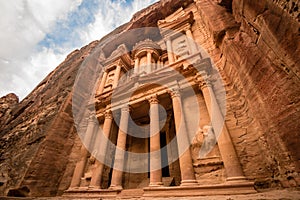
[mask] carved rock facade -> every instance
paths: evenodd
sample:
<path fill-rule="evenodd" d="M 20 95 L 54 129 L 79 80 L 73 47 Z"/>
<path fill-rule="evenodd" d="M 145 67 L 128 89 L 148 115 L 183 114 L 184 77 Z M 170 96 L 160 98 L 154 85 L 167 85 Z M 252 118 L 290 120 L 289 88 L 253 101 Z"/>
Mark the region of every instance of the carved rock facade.
<path fill-rule="evenodd" d="M 254 192 L 253 188 L 284 187 L 297 187 L 300 183 L 299 172 L 300 86 L 299 56 L 300 52 L 299 27 L 299 14 L 297 2 L 292 1 L 288 4 L 283 1 L 219 0 L 197 0 L 193 1 L 163 0 L 136 14 L 130 22 L 117 29 L 104 38 L 70 54 L 31 94 L 1 117 L 0 149 L 1 169 L 0 190 L 2 195 L 17 196 L 43 196 L 96 194 L 102 196 L 117 196 L 122 189 L 141 189 L 144 196 L 162 196 L 166 194 L 187 195 L 192 192 L 201 192 L 206 185 L 220 185 L 224 188 L 239 187 L 242 193 Z M 139 160 L 130 157 L 121 150 L 136 153 L 155 152 L 172 141 L 176 135 L 177 139 L 170 148 Z M 211 146 L 207 155 L 198 157 L 201 146 L 215 142 L 211 134 L 219 134 L 217 143 Z M 139 129 L 138 134 L 145 134 L 144 138 L 137 137 L 136 133 L 128 123 L 130 118 L 143 129 Z M 126 34 L 135 29 L 149 26 L 158 27 L 138 34 Z M 223 96 L 216 80 L 219 73 L 227 95 Z M 150 172 L 130 173 L 136 165 L 141 169 L 154 169 Z M 85 83 L 73 86 L 79 71 Z M 110 148 L 103 136 L 119 148 Z M 100 154 L 108 165 L 104 165 L 96 159 Z M 216 130 L 217 124 L 226 120 L 220 131 Z M 189 94 L 186 89 L 189 83 L 195 94 Z M 96 92 L 92 99 L 85 99 L 92 91 Z M 161 117 L 165 114 L 165 126 L 161 127 Z M 196 117 L 199 121 L 195 127 L 190 125 Z M 79 119 L 73 116 L 75 110 L 81 113 Z M 181 152 L 181 147 L 190 143 L 190 147 Z M 89 66 L 83 73 L 79 67 L 84 65 Z M 145 84 L 152 81 L 158 81 L 161 85 Z M 92 90 L 77 90 L 83 85 Z M 82 137 L 87 145 L 83 145 L 76 132 Z M 126 103 L 126 94 L 134 91 Z M 96 152 L 87 152 L 90 144 Z M 161 113 L 159 104 L 165 109 L 166 113 Z M 82 123 L 82 127 L 74 126 L 78 121 Z M 215 187 L 211 187 L 216 194 L 219 190 Z M 163 160 L 173 160 L 166 165 Z M 96 81 L 91 79 L 92 75 L 96 77 Z M 98 131 L 101 127 L 103 137 Z M 206 126 L 212 124 L 212 130 Z M 116 100 L 112 102 L 112 94 Z"/>

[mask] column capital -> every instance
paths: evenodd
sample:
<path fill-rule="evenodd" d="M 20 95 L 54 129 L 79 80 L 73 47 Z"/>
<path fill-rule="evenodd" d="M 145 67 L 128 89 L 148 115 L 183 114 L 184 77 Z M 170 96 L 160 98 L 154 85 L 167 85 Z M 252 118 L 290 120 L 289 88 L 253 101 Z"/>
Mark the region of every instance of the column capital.
<path fill-rule="evenodd" d="M 167 92 L 170 94 L 170 95 L 172 99 L 176 97 L 180 97 L 181 96 L 180 93 L 179 89 L 172 89 Z"/>
<path fill-rule="evenodd" d="M 152 54 L 158 53 L 154 50 L 152 49 L 147 49 L 147 54 L 151 54 L 151 56 L 154 56 Z"/>
<path fill-rule="evenodd" d="M 200 73 L 202 74 L 197 74 L 195 78 L 195 80 L 198 84 L 200 89 L 202 90 L 207 87 L 211 87 L 211 83 L 210 76 L 209 76 L 205 73 Z"/>
<path fill-rule="evenodd" d="M 105 120 L 106 119 L 113 119 L 112 112 L 111 110 L 106 110 L 104 113 Z"/>
<path fill-rule="evenodd" d="M 157 95 L 154 95 L 148 98 L 148 102 L 151 104 L 158 104 L 159 102 L 157 98 Z"/>
<path fill-rule="evenodd" d="M 129 105 L 127 105 L 121 108 L 121 112 L 130 112 L 132 109 L 133 108 Z"/>
<path fill-rule="evenodd" d="M 90 113 L 90 114 L 88 118 L 88 123 L 95 123 L 96 124 L 97 123 L 97 119 L 94 112 Z"/>
<path fill-rule="evenodd" d="M 103 69 L 103 73 L 108 73 L 108 71 L 107 67 L 103 67 L 102 71 Z"/>
<path fill-rule="evenodd" d="M 164 39 L 165 42 L 173 40 L 172 39 L 172 37 L 170 36 L 166 36 Z"/>
<path fill-rule="evenodd" d="M 138 60 L 139 62 L 140 58 L 137 54 L 136 56 L 135 54 L 134 59 L 136 62 Z"/>

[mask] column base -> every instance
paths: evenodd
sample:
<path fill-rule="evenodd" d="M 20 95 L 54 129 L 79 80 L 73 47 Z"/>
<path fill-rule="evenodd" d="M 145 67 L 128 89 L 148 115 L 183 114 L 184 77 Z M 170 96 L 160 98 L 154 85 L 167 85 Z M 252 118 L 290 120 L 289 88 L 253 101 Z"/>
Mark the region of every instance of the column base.
<path fill-rule="evenodd" d="M 184 186 L 182 187 L 189 186 L 197 186 L 198 184 L 199 183 L 195 180 L 182 180 L 180 186 Z"/>
<path fill-rule="evenodd" d="M 118 191 L 123 190 L 123 187 L 120 185 L 116 186 L 118 185 L 112 185 L 107 189 L 112 190 L 117 190 Z"/>
<path fill-rule="evenodd" d="M 88 189 L 91 190 L 97 190 L 102 188 L 99 186 L 88 186 Z"/>
<path fill-rule="evenodd" d="M 247 178 L 244 176 L 238 176 L 234 177 L 230 177 L 226 178 L 226 182 L 229 181 L 247 181 Z"/>
<path fill-rule="evenodd" d="M 162 187 L 163 186 L 163 182 L 150 182 L 149 187 Z"/>
<path fill-rule="evenodd" d="M 81 188 L 78 186 L 71 186 L 73 187 L 69 187 L 67 190 L 67 191 L 70 190 L 70 191 L 73 190 L 79 190 Z"/>

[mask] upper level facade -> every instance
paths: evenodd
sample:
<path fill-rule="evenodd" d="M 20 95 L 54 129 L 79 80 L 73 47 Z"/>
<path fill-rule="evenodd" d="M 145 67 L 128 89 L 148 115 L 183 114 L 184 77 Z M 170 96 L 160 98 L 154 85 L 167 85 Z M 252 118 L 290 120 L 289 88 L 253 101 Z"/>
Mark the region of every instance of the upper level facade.
<path fill-rule="evenodd" d="M 99 118 L 103 117 L 106 109 L 118 109 L 122 107 L 121 99 L 127 97 L 138 101 L 142 101 L 150 95 L 154 93 L 161 94 L 166 93 L 167 88 L 179 89 L 183 90 L 187 86 L 186 81 L 193 86 L 198 84 L 195 78 L 197 74 L 202 73 L 209 74 L 212 67 L 209 58 L 204 58 L 203 50 L 195 43 L 192 27 L 195 26 L 194 12 L 181 8 L 171 15 L 157 22 L 157 28 L 150 29 L 149 33 L 144 33 L 148 30 L 138 30 L 132 31 L 128 37 L 132 37 L 136 41 L 135 34 L 139 37 L 138 33 L 143 32 L 143 39 L 131 46 L 125 43 L 119 44 L 112 52 L 109 56 L 100 61 L 102 68 L 102 72 L 99 79 L 95 95 L 96 111 Z M 117 101 L 112 102 L 112 95 L 115 98 L 122 98 Z"/>

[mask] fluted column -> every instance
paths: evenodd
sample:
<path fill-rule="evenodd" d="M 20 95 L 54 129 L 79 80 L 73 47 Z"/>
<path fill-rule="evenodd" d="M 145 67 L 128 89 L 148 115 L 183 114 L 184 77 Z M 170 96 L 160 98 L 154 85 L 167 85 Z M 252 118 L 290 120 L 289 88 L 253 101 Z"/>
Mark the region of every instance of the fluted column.
<path fill-rule="evenodd" d="M 116 88 L 117 87 L 120 76 L 121 70 L 121 66 L 119 65 L 117 65 L 115 72 L 113 86 L 113 88 Z"/>
<path fill-rule="evenodd" d="M 117 146 L 115 154 L 114 165 L 113 173 L 112 174 L 112 178 L 111 182 L 110 189 L 122 189 L 122 177 L 124 165 L 124 155 L 126 148 L 126 140 L 128 128 L 129 112 L 130 111 L 129 107 L 125 107 L 121 109 L 121 116 L 118 134 L 117 142 Z"/>
<path fill-rule="evenodd" d="M 87 130 L 86 131 L 83 144 L 81 148 L 80 155 L 81 156 L 80 161 L 78 161 L 75 168 L 70 186 L 70 188 L 77 187 L 81 186 L 80 185 L 81 179 L 83 177 L 85 168 L 87 161 L 88 153 L 89 153 L 88 149 L 92 143 L 92 139 L 94 134 L 94 132 L 97 122 L 94 116 L 90 116 L 88 122 Z M 87 146 L 87 147 L 85 146 L 86 144 Z"/>
<path fill-rule="evenodd" d="M 112 124 L 113 120 L 112 114 L 110 110 L 105 113 L 105 117 L 103 126 L 103 130 L 99 130 L 102 129 L 99 127 L 99 129 L 98 133 L 100 136 L 100 143 L 98 149 L 98 155 L 99 155 L 98 159 L 96 156 L 97 161 L 96 162 L 96 167 L 93 172 L 91 181 L 90 186 L 92 188 L 100 188 L 101 180 L 102 180 L 102 176 L 104 165 L 104 164 L 99 161 L 99 157 L 105 158 L 107 147 L 108 142 Z"/>
<path fill-rule="evenodd" d="M 182 103 L 180 94 L 178 90 L 174 90 L 170 92 L 170 93 L 172 100 L 174 116 L 176 133 L 177 140 L 178 146 L 179 160 L 181 175 L 181 186 L 197 185 L 197 182 L 195 178 L 194 170 L 192 160 L 188 135 L 183 112 Z"/>
<path fill-rule="evenodd" d="M 101 94 L 103 92 L 107 78 L 108 72 L 106 71 L 104 71 L 102 77 L 100 84 L 98 89 L 97 94 Z"/>
<path fill-rule="evenodd" d="M 152 69 L 152 53 L 153 52 L 149 51 L 147 53 L 147 71 L 146 69 L 147 73 L 151 73 Z"/>
<path fill-rule="evenodd" d="M 172 47 L 172 43 L 170 38 L 167 38 L 166 43 L 168 56 L 169 64 L 175 63 L 173 62 L 175 61 Z"/>
<path fill-rule="evenodd" d="M 193 35 L 190 29 L 190 28 L 185 31 L 186 33 L 186 35 L 188 39 L 189 48 L 191 49 L 191 54 L 193 54 L 197 52 L 197 45 L 195 43 Z"/>
<path fill-rule="evenodd" d="M 216 127 L 217 127 L 223 124 L 221 128 L 219 137 L 217 137 L 218 141 L 218 145 L 222 159 L 223 161 L 227 176 L 227 180 L 245 180 L 245 178 L 237 155 L 228 130 L 224 119 L 218 104 L 213 90 L 206 73 L 203 73 L 197 77 L 200 82 L 199 85 L 202 91 L 209 115 L 211 119 L 213 128 L 214 128 L 216 134 Z"/>
<path fill-rule="evenodd" d="M 149 99 L 150 107 L 150 182 L 149 187 L 161 186 L 163 185 L 162 180 L 161 160 L 160 143 L 160 138 L 159 117 L 159 111 L 158 100 L 156 96 L 154 96 Z"/>
<path fill-rule="evenodd" d="M 135 59 L 134 72 L 134 74 L 138 74 L 139 72 L 139 59 L 137 56 Z"/>

